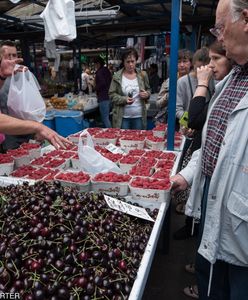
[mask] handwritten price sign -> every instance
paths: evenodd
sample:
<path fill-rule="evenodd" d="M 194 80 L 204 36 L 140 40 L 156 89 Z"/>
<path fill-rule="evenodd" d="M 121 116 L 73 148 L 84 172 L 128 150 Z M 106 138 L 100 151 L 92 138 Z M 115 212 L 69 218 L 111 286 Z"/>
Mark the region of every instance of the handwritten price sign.
<path fill-rule="evenodd" d="M 152 219 L 144 208 L 135 206 L 117 199 L 106 195 L 104 195 L 105 200 L 110 208 L 117 210 L 136 217 L 144 219 L 150 221 L 155 222 L 154 219 Z"/>

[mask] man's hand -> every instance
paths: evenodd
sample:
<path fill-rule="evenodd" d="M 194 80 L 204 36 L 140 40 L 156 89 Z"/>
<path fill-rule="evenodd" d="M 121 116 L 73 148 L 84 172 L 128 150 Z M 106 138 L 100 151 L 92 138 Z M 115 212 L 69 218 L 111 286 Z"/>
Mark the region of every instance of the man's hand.
<path fill-rule="evenodd" d="M 170 180 L 172 184 L 172 188 L 171 189 L 173 194 L 175 194 L 181 191 L 187 190 L 185 189 L 189 186 L 187 181 L 186 181 L 182 175 L 178 174 L 177 174 L 175 175 L 171 177 L 170 176 Z"/>
<path fill-rule="evenodd" d="M 48 127 L 47 127 L 40 123 L 37 123 L 37 127 L 35 135 L 35 139 L 39 141 L 47 140 L 57 149 L 61 148 L 65 149 L 67 145 L 72 145 L 74 144 L 67 139 L 59 135 L 54 131 Z"/>
<path fill-rule="evenodd" d="M 19 64 L 23 62 L 23 59 L 19 58 L 11 60 L 3 58 L 1 59 L 0 70 L 0 75 L 3 77 L 7 77 L 12 75 L 14 69 L 16 64 Z M 16 71 L 21 71 L 26 68 L 26 69 L 28 68 L 24 66 L 20 66 Z"/>

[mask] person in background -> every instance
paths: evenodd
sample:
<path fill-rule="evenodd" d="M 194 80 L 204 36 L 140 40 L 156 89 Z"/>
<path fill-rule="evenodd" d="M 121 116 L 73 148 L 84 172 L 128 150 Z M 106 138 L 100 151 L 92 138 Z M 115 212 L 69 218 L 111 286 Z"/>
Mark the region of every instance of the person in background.
<path fill-rule="evenodd" d="M 200 66 L 208 64 L 210 59 L 209 58 L 208 48 L 207 47 L 203 47 L 195 51 L 193 56 L 192 63 L 193 69 L 188 73 L 187 73 L 179 78 L 177 84 L 177 88 L 176 109 L 176 116 L 179 121 L 182 117 L 185 111 L 187 111 L 190 102 L 193 97 L 195 89 L 196 89 L 197 83 L 196 69 Z"/>
<path fill-rule="evenodd" d="M 202 66 L 197 69 L 197 78 L 198 84 L 196 89 L 194 95 L 193 99 L 191 99 L 188 111 L 189 113 L 188 127 L 194 130 L 198 131 L 199 135 L 195 136 L 194 141 L 194 145 L 191 149 L 194 153 L 194 151 L 200 148 L 201 144 L 201 132 L 206 120 L 207 113 L 209 102 L 209 94 L 214 94 L 214 91 L 210 91 L 210 85 L 214 79 L 215 83 L 217 83 L 227 76 L 231 70 L 233 66 L 234 62 L 226 56 L 226 51 L 222 44 L 217 40 L 209 46 L 209 55 L 210 61 L 208 65 Z"/>
<path fill-rule="evenodd" d="M 192 64 L 193 54 L 190 50 L 186 49 L 180 49 L 178 52 L 178 78 L 180 78 L 185 75 L 189 73 L 190 72 L 192 68 Z"/>
<path fill-rule="evenodd" d="M 49 67 L 50 77 L 53 82 L 57 82 L 58 84 L 59 80 L 59 76 L 58 78 L 57 73 L 55 70 L 54 66 L 51 66 Z"/>
<path fill-rule="evenodd" d="M 198 83 L 197 78 L 197 73 L 196 71 L 198 67 L 208 64 L 210 60 L 209 55 L 209 51 L 207 47 L 202 47 L 195 52 L 193 56 L 193 70 L 189 74 L 185 75 L 178 79 L 177 88 L 176 111 L 176 116 L 181 126 L 180 128 L 186 139 L 183 148 L 181 157 L 181 161 L 179 165 L 179 169 L 183 168 L 191 158 L 192 152 L 193 151 L 187 150 L 192 147 L 195 142 L 195 135 L 198 132 L 193 132 L 188 126 L 187 124 L 182 124 L 181 120 L 185 118 L 185 113 L 188 114 L 188 110 L 189 104 L 192 99 Z M 184 214 L 185 204 L 188 198 L 189 193 L 189 189 L 186 190 L 174 197 L 177 203 L 176 208 L 176 212 L 180 214 Z M 211 98 L 212 94 L 214 90 L 214 82 L 212 79 L 209 83 L 209 93 L 206 97 L 208 102 Z M 180 239 L 185 238 L 181 231 L 181 228 L 172 236 L 176 239 Z M 194 233 L 197 234 L 197 229 Z"/>
<path fill-rule="evenodd" d="M 60 148 L 66 148 L 67 145 L 73 145 L 70 141 L 60 136 L 56 132 L 42 124 L 38 122 L 26 120 L 22 120 L 14 118 L 10 116 L 0 113 L 0 132 L 9 135 L 34 134 L 35 140 L 41 141 L 45 139 L 49 141 L 56 149 Z M 3 85 L 7 77 L 11 76 L 14 69 L 15 65 L 21 63 L 23 59 L 9 59 L 2 56 L 0 64 L 0 89 Z"/>
<path fill-rule="evenodd" d="M 200 219 L 199 238 L 199 247 L 197 252 L 195 265 L 199 295 L 199 299 L 237 300 L 247 300 L 248 288 L 247 282 L 248 276 L 248 221 L 247 199 L 248 191 L 248 174 L 247 170 L 248 162 L 248 131 L 246 131 L 248 120 L 248 0 L 220 0 L 217 5 L 216 16 L 216 26 L 210 30 L 224 46 L 227 57 L 232 59 L 237 63 L 229 74 L 216 86 L 215 93 L 209 104 L 206 122 L 202 132 L 202 144 L 200 149 L 194 152 L 191 160 L 185 168 L 172 178 L 172 189 L 176 192 L 186 189 L 188 185 L 192 185 L 190 195 L 186 207 L 186 215 Z"/>
<path fill-rule="evenodd" d="M 87 68 L 82 72 L 81 76 L 82 86 L 81 85 L 82 91 L 86 94 L 88 94 L 92 92 L 92 85 L 90 83 L 90 75 L 91 73 L 89 68 Z"/>
<path fill-rule="evenodd" d="M 109 63 L 108 68 L 111 74 L 112 77 L 113 75 L 116 71 L 116 67 L 112 64 L 110 64 Z"/>
<path fill-rule="evenodd" d="M 190 152 L 190 155 L 196 150 L 200 148 L 201 144 L 201 133 L 206 117 L 210 96 L 215 91 L 211 88 L 213 81 L 213 79 L 217 82 L 223 79 L 230 71 L 232 67 L 233 63 L 231 60 L 226 57 L 226 52 L 220 42 L 216 41 L 210 45 L 209 50 L 210 63 L 197 69 L 197 78 L 198 84 L 195 92 L 194 97 L 190 102 L 188 111 L 189 117 L 188 126 L 194 138 L 190 147 L 191 148 L 186 151 Z M 186 238 L 191 237 L 191 232 L 192 222 L 186 222 L 185 226 L 181 228 L 180 232 L 178 232 L 178 238 Z M 203 97 L 196 97 L 200 90 L 200 94 L 204 93 Z M 189 217 L 185 219 L 188 221 L 191 219 Z M 194 99 L 199 100 L 194 102 Z"/>
<path fill-rule="evenodd" d="M 159 92 L 158 97 L 157 95 L 156 105 L 159 110 L 155 117 L 154 118 L 155 124 L 160 123 L 167 123 L 167 111 L 169 92 L 169 78 L 167 78 L 163 83 Z M 189 73 L 192 67 L 192 59 L 193 55 L 192 52 L 186 49 L 182 49 L 178 51 L 178 78 L 180 78 L 185 75 Z M 166 62 L 165 68 L 167 69 L 167 64 Z"/>
<path fill-rule="evenodd" d="M 149 82 L 151 90 L 151 93 L 158 93 L 160 88 L 160 77 L 158 75 L 158 68 L 157 64 L 154 64 L 154 63 L 150 65 L 148 73 Z"/>
<path fill-rule="evenodd" d="M 19 147 L 22 143 L 27 142 L 34 137 L 30 134 L 24 135 L 7 135 L 9 134 L 5 135 L 5 139 L 2 143 L 1 145 L 3 153 L 10 149 L 15 149 Z M 17 58 L 18 57 L 16 44 L 12 41 L 6 40 L 1 43 L 0 50 L 0 58 L 3 59 L 8 59 L 13 60 Z M 9 115 L 8 107 L 7 104 L 8 96 L 10 85 L 10 81 L 11 77 L 7 77 L 4 81 L 2 86 L 0 89 L 0 111 L 5 114 Z"/>
<path fill-rule="evenodd" d="M 197 69 L 197 73 L 198 85 L 195 92 L 194 96 L 190 103 L 188 113 L 189 111 L 189 119 L 188 124 L 189 128 L 197 131 L 197 136 L 195 133 L 194 142 L 189 150 L 193 152 L 201 147 L 201 135 L 202 129 L 206 120 L 207 113 L 209 102 L 207 100 L 207 96 L 209 92 L 209 83 L 213 76 L 217 83 L 224 78 L 231 70 L 233 66 L 233 61 L 226 57 L 226 52 L 221 43 L 216 41 L 209 46 L 209 51 L 210 63 Z M 188 237 L 192 236 L 192 232 L 193 226 L 193 218 L 186 215 L 185 226 L 181 229 L 181 233 L 184 237 Z M 184 288 L 184 293 L 188 296 L 190 296 L 194 298 L 198 297 L 198 290 L 196 285 L 191 285 Z M 185 268 L 189 273 L 195 272 L 195 265 L 191 263 L 185 266 Z"/>
<path fill-rule="evenodd" d="M 110 128 L 111 124 L 109 119 L 110 107 L 110 99 L 108 93 L 108 92 L 112 78 L 112 76 L 108 68 L 104 66 L 104 61 L 100 56 L 96 58 L 95 58 L 94 62 L 96 71 L 95 78 L 95 89 L 97 97 L 101 118 L 105 128 Z"/>
<path fill-rule="evenodd" d="M 147 73 L 143 71 L 139 71 L 136 67 L 138 56 L 137 50 L 133 48 L 129 48 L 122 54 L 122 62 L 124 67 L 114 74 L 112 80 L 109 91 L 109 93 L 112 103 L 112 117 L 113 127 L 125 129 L 146 129 L 147 121 L 147 113 L 146 104 L 150 96 L 150 88 Z"/>

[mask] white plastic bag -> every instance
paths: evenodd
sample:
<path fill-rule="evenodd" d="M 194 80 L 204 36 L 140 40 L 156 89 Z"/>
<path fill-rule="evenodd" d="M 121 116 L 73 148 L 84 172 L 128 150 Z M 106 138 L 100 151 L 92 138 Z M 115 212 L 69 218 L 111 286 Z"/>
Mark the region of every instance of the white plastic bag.
<path fill-rule="evenodd" d="M 49 42 L 49 41 L 57 39 L 67 41 L 71 41 L 76 38 L 76 31 L 75 8 L 75 4 L 73 0 L 49 0 L 44 10 L 40 16 L 44 21 L 45 33 L 45 40 Z"/>
<path fill-rule="evenodd" d="M 39 91 L 39 86 L 37 81 L 33 74 L 28 70 L 27 71 L 17 72 L 14 76 L 13 72 L 10 82 L 10 86 L 9 90 L 7 103 L 9 114 L 10 115 L 17 118 L 27 120 L 32 120 L 42 122 L 45 116 L 46 112 L 46 108 L 45 103 Z"/>
<path fill-rule="evenodd" d="M 93 141 L 89 133 L 85 130 L 80 134 L 80 135 L 78 147 L 78 153 L 80 165 L 80 169 L 90 174 L 94 175 L 98 173 L 104 173 L 108 172 L 123 173 L 121 169 L 113 162 L 103 156 L 97 151 L 95 150 Z M 85 135 L 86 133 L 87 137 L 87 140 L 86 145 L 83 145 L 81 136 Z"/>

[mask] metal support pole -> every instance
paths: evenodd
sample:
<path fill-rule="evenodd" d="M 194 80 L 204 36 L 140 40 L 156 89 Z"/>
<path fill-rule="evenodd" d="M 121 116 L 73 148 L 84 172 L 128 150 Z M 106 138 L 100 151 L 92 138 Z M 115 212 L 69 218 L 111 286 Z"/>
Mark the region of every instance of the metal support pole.
<path fill-rule="evenodd" d="M 34 42 L 33 45 L 33 56 L 34 66 L 34 70 L 33 71 L 36 77 L 37 77 L 39 73 L 38 70 L 38 66 L 36 58 L 36 47 Z"/>
<path fill-rule="evenodd" d="M 105 50 L 106 56 L 106 65 L 108 68 L 108 58 L 109 46 L 108 39 L 106 42 L 106 52 Z"/>
<path fill-rule="evenodd" d="M 168 122 L 167 145 L 167 149 L 174 151 L 174 138 L 175 124 L 176 116 L 175 118 L 176 108 L 176 101 L 177 79 L 177 66 L 178 56 L 179 34 L 179 16 L 181 1 L 177 0 L 172 0 L 171 31 L 171 51 L 169 77 L 169 92 L 168 115 Z"/>
<path fill-rule="evenodd" d="M 196 28 L 194 27 L 191 34 L 190 43 L 191 41 L 190 46 L 190 50 L 193 52 L 195 52 L 197 45 L 197 35 Z"/>
<path fill-rule="evenodd" d="M 82 76 L 81 78 L 82 71 L 81 56 L 81 41 L 79 41 L 78 44 L 78 84 L 79 82 L 78 87 L 80 92 L 82 89 Z"/>
<path fill-rule="evenodd" d="M 21 49 L 22 53 L 22 57 L 25 65 L 29 68 L 31 68 L 31 58 L 30 54 L 29 43 L 27 39 L 24 39 L 20 40 Z"/>
<path fill-rule="evenodd" d="M 75 43 L 73 46 L 73 68 L 74 84 L 74 92 L 77 93 L 78 91 L 78 82 L 77 77 L 78 73 L 77 68 L 77 51 Z"/>

